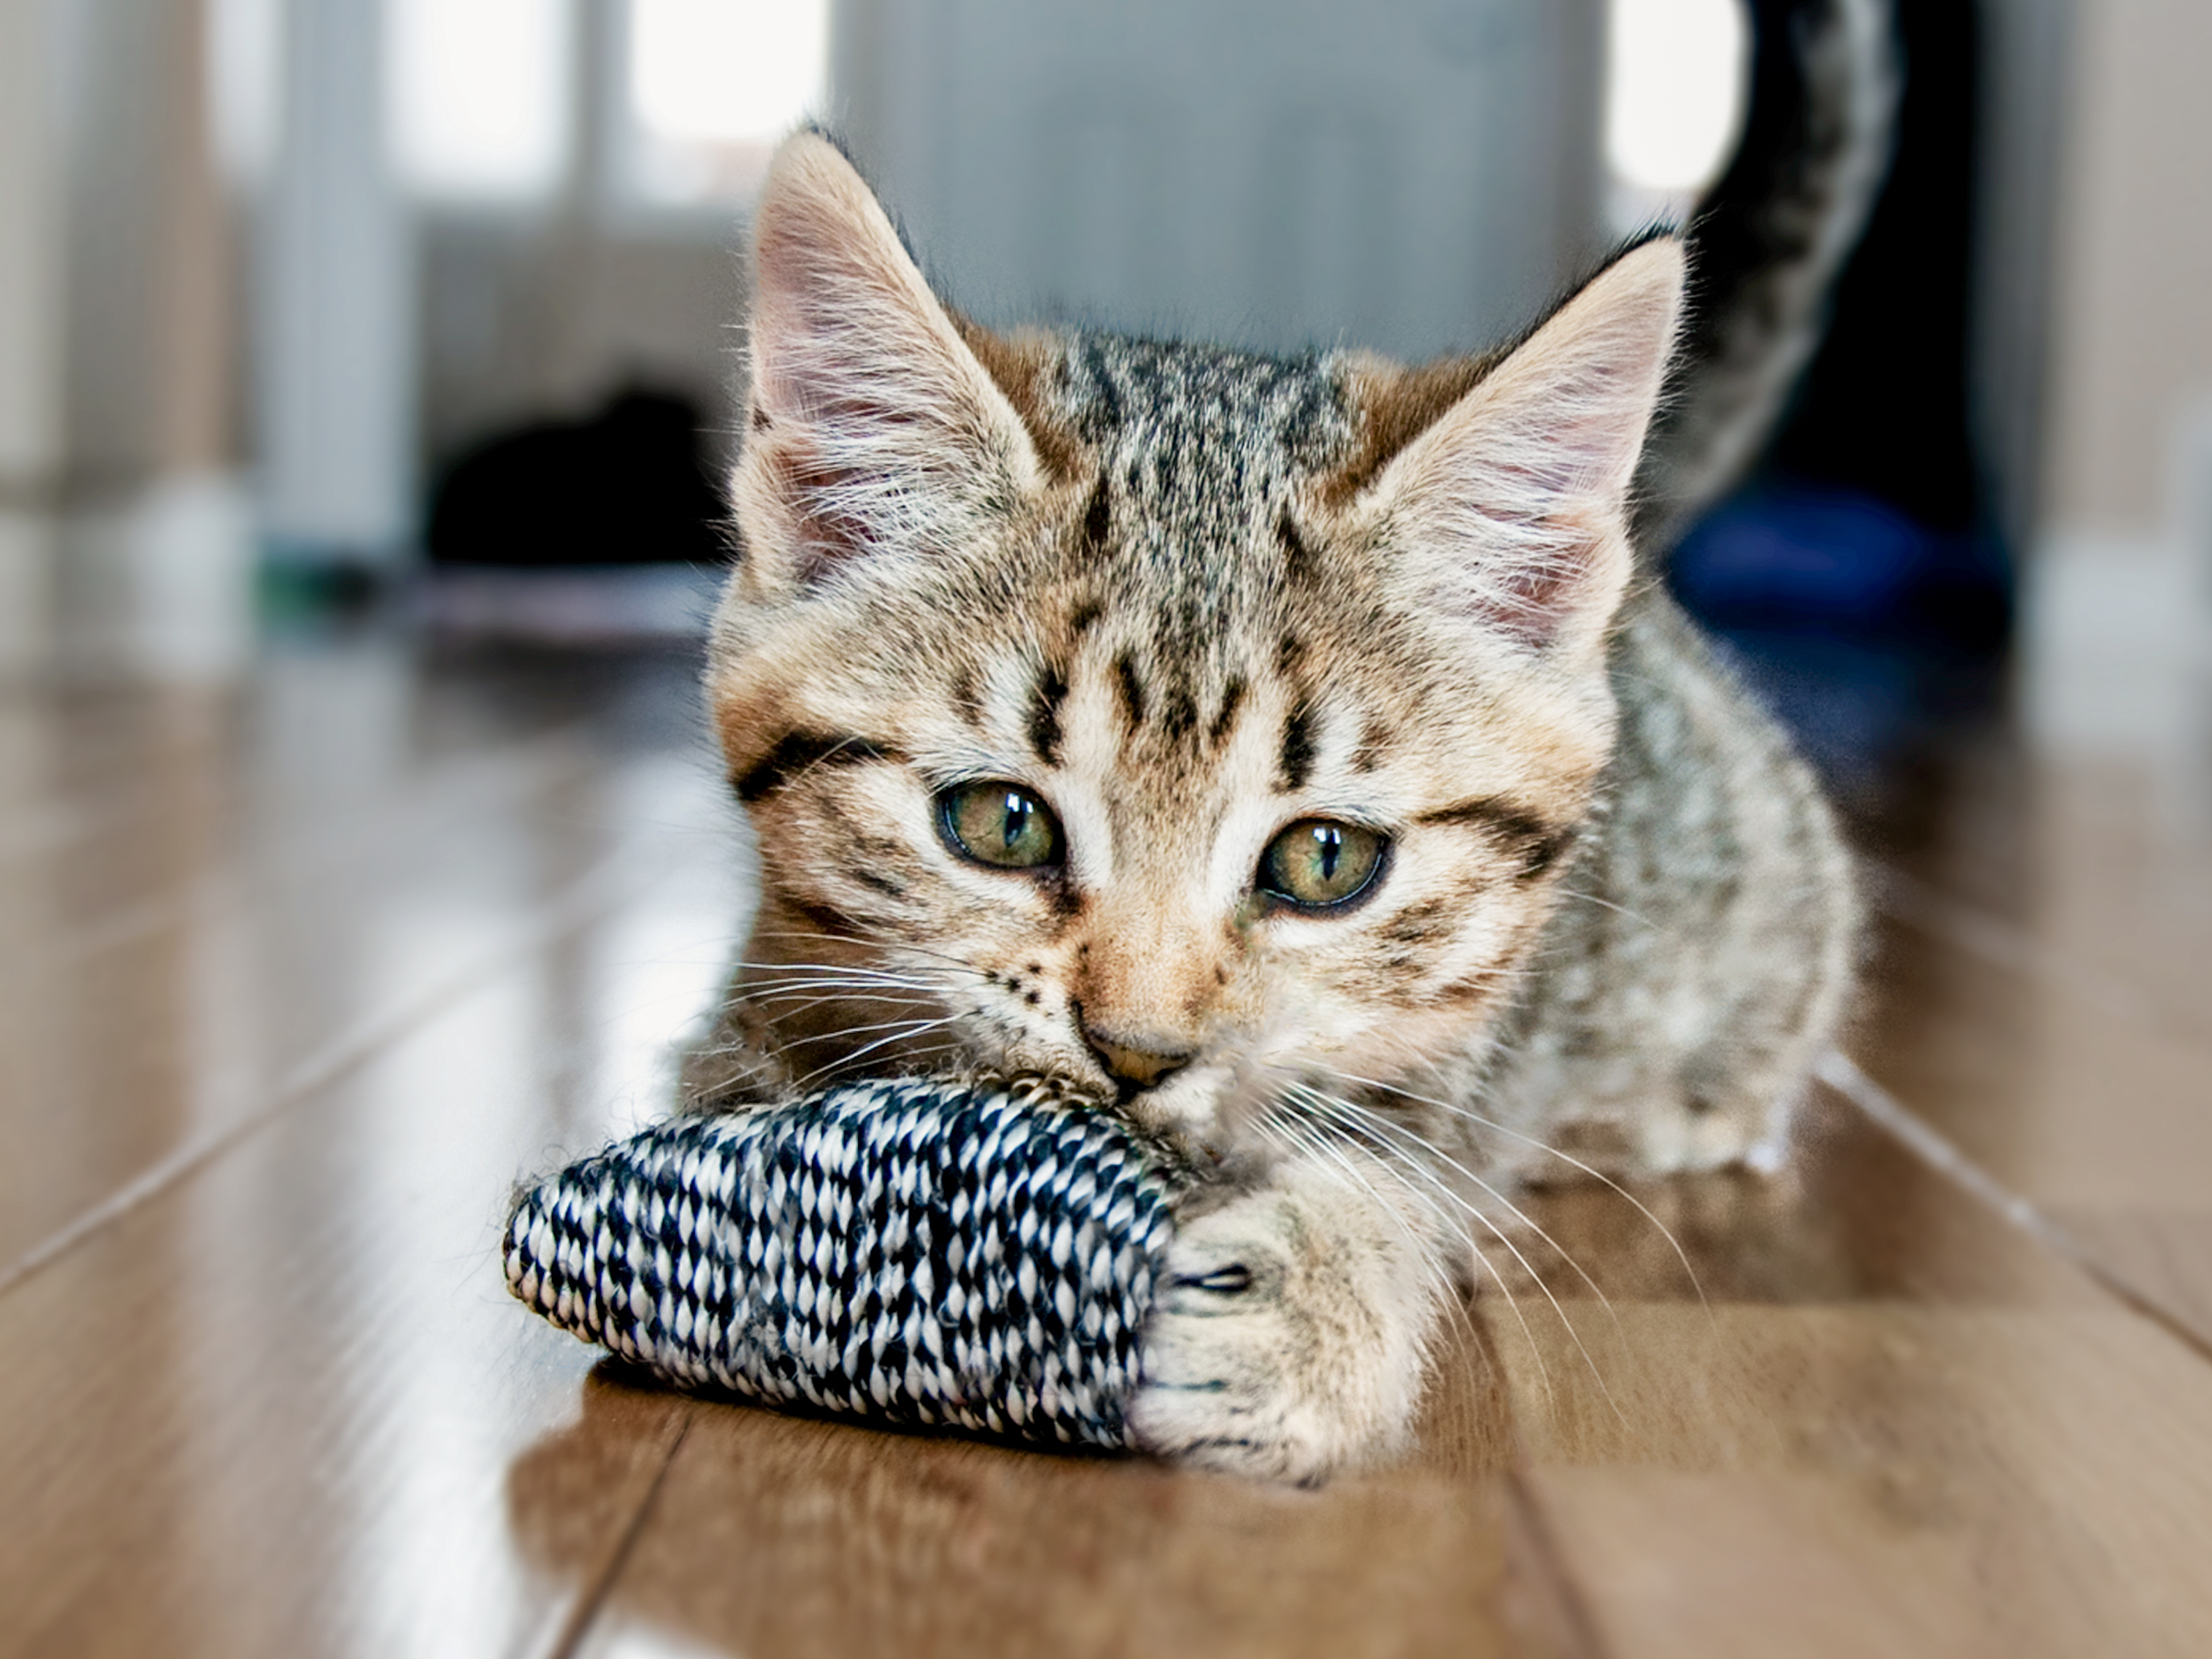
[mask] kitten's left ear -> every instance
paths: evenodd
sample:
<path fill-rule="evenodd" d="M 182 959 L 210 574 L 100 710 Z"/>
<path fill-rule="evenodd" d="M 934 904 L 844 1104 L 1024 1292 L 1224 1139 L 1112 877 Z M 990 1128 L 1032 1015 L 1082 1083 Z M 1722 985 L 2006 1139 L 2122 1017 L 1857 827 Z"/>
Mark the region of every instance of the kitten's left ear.
<path fill-rule="evenodd" d="M 750 579 L 769 591 L 807 590 L 880 559 L 943 556 L 971 542 L 988 514 L 1037 487 L 1040 470 L 1034 444 L 1011 403 L 963 342 L 866 185 L 836 148 L 818 134 L 805 131 L 785 142 L 772 161 L 754 219 L 750 428 L 732 487 Z"/>
<path fill-rule="evenodd" d="M 1600 646 L 1632 568 L 1626 521 L 1626 496 L 1675 337 L 1685 279 L 1685 253 L 1677 240 L 1650 241 L 1618 258 L 1395 456 L 1362 500 L 1425 611 L 1468 622 L 1526 651 L 1571 662 Z"/>

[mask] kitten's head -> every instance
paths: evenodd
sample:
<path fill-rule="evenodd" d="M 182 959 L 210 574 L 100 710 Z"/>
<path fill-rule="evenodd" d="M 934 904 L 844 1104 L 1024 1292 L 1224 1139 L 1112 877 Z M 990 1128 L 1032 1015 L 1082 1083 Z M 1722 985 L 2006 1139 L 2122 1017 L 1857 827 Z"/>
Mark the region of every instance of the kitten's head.
<path fill-rule="evenodd" d="M 1684 259 L 1669 240 L 1626 253 L 1510 352 L 1407 370 L 1353 353 L 1287 361 L 1093 335 L 986 335 L 937 302 L 866 187 L 830 143 L 802 135 L 779 154 L 755 219 L 750 426 L 733 487 L 744 553 L 718 617 L 708 692 L 733 781 L 758 830 L 763 898 L 744 992 L 753 1030 L 793 1077 L 939 1067 L 1050 1072 L 1122 1100 L 1138 1119 L 1225 1150 L 1250 1103 L 1303 1076 L 1402 1080 L 1443 1055 L 1465 1054 L 1512 994 L 1613 740 L 1604 641 L 1632 569 L 1623 503 L 1675 329 Z"/>

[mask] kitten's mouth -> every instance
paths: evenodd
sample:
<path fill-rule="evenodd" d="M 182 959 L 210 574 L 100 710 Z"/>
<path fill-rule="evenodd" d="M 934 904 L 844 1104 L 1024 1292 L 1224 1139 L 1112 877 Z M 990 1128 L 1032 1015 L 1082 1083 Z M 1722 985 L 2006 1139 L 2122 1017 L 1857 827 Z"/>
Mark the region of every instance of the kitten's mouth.
<path fill-rule="evenodd" d="M 1189 1064 L 1190 1054 L 1170 1055 L 1125 1047 L 1092 1037 L 1088 1040 L 1123 1099 L 1158 1085 Z"/>
<path fill-rule="evenodd" d="M 1233 1082 L 1231 1069 L 1218 1063 L 1197 1062 L 1179 1066 L 1152 1086 L 1120 1079 L 1115 1109 L 1139 1130 L 1167 1139 L 1196 1164 L 1204 1166 L 1221 1164 L 1228 1155 L 1228 1137 L 1220 1107 Z"/>

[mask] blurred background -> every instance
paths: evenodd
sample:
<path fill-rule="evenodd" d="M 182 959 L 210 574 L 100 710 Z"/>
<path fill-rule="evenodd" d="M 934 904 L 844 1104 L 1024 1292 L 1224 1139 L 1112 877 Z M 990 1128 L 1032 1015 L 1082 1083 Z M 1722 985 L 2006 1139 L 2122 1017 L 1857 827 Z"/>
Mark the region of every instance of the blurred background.
<path fill-rule="evenodd" d="M 349 616 L 410 632 L 579 642 L 692 636 L 722 550 L 715 483 L 730 459 L 746 208 L 774 139 L 810 112 L 842 133 L 951 297 L 987 319 L 1070 319 L 1279 347 L 1346 343 L 1413 356 L 1496 340 L 1627 230 L 1683 209 L 1727 163 L 1741 128 L 1759 8 L 1743 0 L 1378 0 L 1358 8 L 1256 0 L 0 0 L 0 672 L 10 677 L 234 678 L 270 638 Z M 1841 286 L 1831 337 L 1759 473 L 1683 544 L 1672 574 L 1687 603 L 1730 633 L 1817 745 L 1862 747 L 2015 637 L 2069 660 L 2114 653 L 2134 678 L 2212 589 L 2212 121 L 2188 77 L 2212 56 L 2212 13 L 2194 0 L 1899 0 L 1898 30 L 1908 75 L 1890 181 Z M 2120 643 L 2045 639 L 2053 616 Z"/>
<path fill-rule="evenodd" d="M 678 1034 L 713 1004 L 754 896 L 743 824 L 700 716 L 701 621 L 726 557 L 717 485 L 732 455 L 748 209 L 774 142 L 811 112 L 842 133 L 948 295 L 987 321 L 1061 318 L 1287 348 L 1341 343 L 1413 356 L 1496 342 L 1634 228 L 1683 210 L 1729 166 L 1790 6 L 1753 0 L 0 0 L 0 1303 L 18 1340 L 0 1364 L 0 1654 L 676 1654 L 851 1650 L 961 1651 L 1267 1648 L 1506 1651 L 1439 1635 L 1524 1568 L 1486 1565 L 1511 1514 L 1542 1603 L 1566 1583 L 1658 1610 L 1658 1640 L 1604 1638 L 1608 1652 L 1856 1650 L 2203 1653 L 2212 1276 L 2212 98 L 2209 0 L 1895 0 L 1905 80 L 1894 158 L 1819 352 L 1766 455 L 1674 550 L 1668 575 L 1807 742 L 1849 815 L 1872 919 L 1852 1095 L 1822 1095 L 1787 1178 L 1695 1177 L 1620 1208 L 1593 1189 L 1541 1212 L 1636 1343 L 1546 1359 L 1486 1294 L 1468 1431 L 1407 1484 L 1245 1496 L 1099 1466 L 1002 1468 L 631 1389 L 501 1292 L 498 1249 L 509 1186 L 666 1112 Z M 1662 1216 L 1715 1291 L 1687 1327 Z M 2117 1322 L 2078 1267 L 2188 1345 Z"/>

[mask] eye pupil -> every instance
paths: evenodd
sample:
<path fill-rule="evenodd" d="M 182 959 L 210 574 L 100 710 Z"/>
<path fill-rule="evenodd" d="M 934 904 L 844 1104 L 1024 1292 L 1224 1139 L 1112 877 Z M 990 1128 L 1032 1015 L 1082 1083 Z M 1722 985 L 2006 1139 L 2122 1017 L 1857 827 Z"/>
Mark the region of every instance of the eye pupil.
<path fill-rule="evenodd" d="M 1386 843 L 1381 834 L 1358 825 L 1324 820 L 1305 820 L 1277 835 L 1264 854 L 1256 884 L 1262 891 L 1308 909 L 1330 909 L 1347 903 L 1373 884 L 1382 864 Z"/>
<path fill-rule="evenodd" d="M 989 781 L 953 787 L 939 797 L 938 807 L 940 832 L 955 852 L 971 861 L 1001 869 L 1026 870 L 1057 865 L 1061 854 L 1061 830 L 1049 807 L 1026 788 L 1004 782 Z"/>
<path fill-rule="evenodd" d="M 1322 878 L 1325 883 L 1333 879 L 1342 855 L 1342 837 L 1340 832 L 1333 827 L 1325 827 L 1316 830 L 1315 837 L 1319 844 L 1319 855 Z"/>

